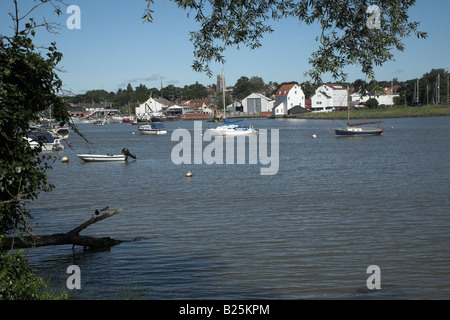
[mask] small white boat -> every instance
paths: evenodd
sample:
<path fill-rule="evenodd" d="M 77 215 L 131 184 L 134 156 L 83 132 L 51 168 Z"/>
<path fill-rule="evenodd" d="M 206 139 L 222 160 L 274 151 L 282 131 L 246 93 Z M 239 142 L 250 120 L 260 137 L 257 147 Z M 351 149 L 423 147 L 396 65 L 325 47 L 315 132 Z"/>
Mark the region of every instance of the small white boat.
<path fill-rule="evenodd" d="M 133 157 L 131 158 L 136 159 L 136 156 L 132 154 L 128 151 L 129 150 L 125 148 L 122 150 L 122 154 L 117 155 L 105 154 L 77 154 L 77 156 L 81 159 L 86 162 L 108 162 L 127 161 L 129 157 Z"/>
<path fill-rule="evenodd" d="M 138 127 L 138 129 L 141 135 L 156 135 L 167 134 L 167 130 L 163 123 L 159 122 L 151 122 L 150 124 L 142 125 Z"/>
<path fill-rule="evenodd" d="M 112 155 L 108 154 L 104 155 L 100 154 L 77 154 L 77 158 L 78 157 L 84 161 L 89 162 L 105 162 L 122 161 L 126 161 L 126 156 L 121 154 L 122 155 Z"/>
<path fill-rule="evenodd" d="M 242 125 L 241 126 L 234 124 L 243 120 L 231 121 L 227 121 L 225 117 L 226 113 L 225 106 L 226 106 L 225 99 L 225 90 L 223 90 L 223 100 L 224 110 L 223 115 L 224 125 L 208 130 L 213 136 L 238 136 L 254 134 L 258 134 L 260 132 L 252 127 L 248 126 Z M 222 74 L 222 79 L 223 83 L 221 84 L 225 87 L 224 79 L 225 79 L 223 71 Z"/>
<path fill-rule="evenodd" d="M 242 126 L 234 125 L 226 124 L 228 125 L 219 126 L 215 128 L 207 130 L 214 136 L 236 136 L 254 134 L 258 133 L 258 131 L 248 126 Z"/>

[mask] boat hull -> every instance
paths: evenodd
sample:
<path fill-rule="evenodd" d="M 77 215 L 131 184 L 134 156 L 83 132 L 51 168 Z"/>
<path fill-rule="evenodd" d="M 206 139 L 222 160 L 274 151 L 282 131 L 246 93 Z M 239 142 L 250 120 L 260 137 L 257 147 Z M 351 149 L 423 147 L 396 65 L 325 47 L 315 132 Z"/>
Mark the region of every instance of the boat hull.
<path fill-rule="evenodd" d="M 143 129 L 139 129 L 139 133 L 142 135 L 158 135 L 167 134 L 167 130 L 154 130 L 150 129 L 150 130 Z"/>
<path fill-rule="evenodd" d="M 64 146 L 62 145 L 58 142 L 53 142 L 55 143 L 44 143 L 43 142 L 41 151 L 60 151 L 64 150 Z M 33 149 L 37 148 L 39 145 L 39 143 L 35 141 L 30 141 L 29 139 L 30 147 Z"/>
<path fill-rule="evenodd" d="M 77 157 L 86 162 L 113 162 L 126 161 L 127 159 L 126 155 L 105 155 L 85 154 L 77 154 Z"/>
<path fill-rule="evenodd" d="M 27 137 L 24 138 L 29 142 L 31 148 L 34 149 L 41 145 L 41 151 L 59 151 L 64 150 L 64 146 L 61 144 L 60 139 L 56 138 L 56 140 L 51 133 L 47 131 L 41 131 L 33 133 L 29 133 Z"/>
<path fill-rule="evenodd" d="M 381 128 L 363 128 L 346 128 L 344 129 L 335 129 L 335 133 L 336 137 L 343 137 L 362 136 L 382 136 L 385 129 Z"/>
<path fill-rule="evenodd" d="M 160 135 L 167 134 L 167 129 L 162 124 L 162 123 L 157 122 L 159 123 L 154 123 L 147 125 L 142 125 L 138 127 L 138 130 L 141 135 Z"/>
<path fill-rule="evenodd" d="M 216 128 L 212 129 L 208 129 L 212 136 L 236 136 L 247 135 L 257 133 L 253 128 L 245 127 L 240 127 L 236 125 L 226 125 L 224 126 L 220 126 Z"/>

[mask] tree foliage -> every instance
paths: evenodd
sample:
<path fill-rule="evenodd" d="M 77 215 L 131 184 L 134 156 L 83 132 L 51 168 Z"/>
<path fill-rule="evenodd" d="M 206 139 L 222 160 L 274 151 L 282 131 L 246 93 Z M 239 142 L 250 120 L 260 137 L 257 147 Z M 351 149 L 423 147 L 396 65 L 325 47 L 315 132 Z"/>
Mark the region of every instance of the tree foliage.
<path fill-rule="evenodd" d="M 322 75 L 329 73 L 337 80 L 344 82 L 347 76 L 343 69 L 348 65 L 359 64 L 363 73 L 371 80 L 375 78 L 374 67 L 393 59 L 393 50 L 404 51 L 403 39 L 413 34 L 420 38 L 426 38 L 427 34 L 418 30 L 419 23 L 410 21 L 407 10 L 415 4 L 415 0 L 403 0 L 377 1 L 380 11 L 380 28 L 369 28 L 368 23 L 372 16 L 368 9 L 373 1 L 363 0 L 197 0 L 171 0 L 187 12 L 188 16 L 193 16 L 200 26 L 199 30 L 190 32 L 190 39 L 194 46 L 194 61 L 192 66 L 194 70 L 212 75 L 210 64 L 214 62 L 225 63 L 224 52 L 226 48 L 244 46 L 254 49 L 261 46 L 261 40 L 265 35 L 274 31 L 269 22 L 287 18 L 295 18 L 307 25 L 318 24 L 321 28 L 321 34 L 317 36 L 318 49 L 313 53 L 309 61 L 312 68 L 308 73 L 314 84 L 322 84 Z M 152 8 L 153 0 L 146 0 L 147 6 L 142 19 L 152 23 Z"/>
<path fill-rule="evenodd" d="M 68 298 L 67 292 L 55 292 L 40 278 L 35 277 L 34 272 L 30 267 L 28 261 L 24 256 L 22 250 L 12 254 L 8 254 L 0 251 L 0 300 L 64 300 Z M 1 242 L 1 235 L 0 237 L 0 244 Z"/>
<path fill-rule="evenodd" d="M 31 40 L 22 33 L 11 38 L 3 38 L 0 42 L 0 148 L 0 234 L 16 228 L 23 231 L 28 228 L 26 222 L 28 215 L 23 206 L 23 201 L 32 200 L 36 198 L 40 191 L 47 191 L 51 189 L 51 185 L 47 181 L 45 171 L 49 166 L 43 157 L 39 155 L 39 149 L 32 150 L 24 137 L 29 127 L 29 122 L 37 120 L 40 113 L 50 107 L 53 109 L 53 115 L 61 120 L 68 120 L 63 99 L 57 95 L 62 83 L 55 72 L 55 68 L 62 55 L 56 51 L 54 44 L 48 48 L 48 52 L 45 57 L 36 52 Z"/>
<path fill-rule="evenodd" d="M 63 99 L 59 95 L 62 84 L 56 72 L 56 67 L 63 55 L 57 50 L 54 42 L 45 50 L 36 48 L 30 36 L 37 26 L 33 21 L 26 24 L 24 29 L 20 30 L 19 23 L 24 17 L 20 18 L 16 6 L 16 13 L 13 17 L 15 34 L 11 37 L 0 35 L 0 236 L 13 230 L 18 232 L 29 231 L 28 220 L 31 214 L 24 208 L 24 203 L 35 199 L 41 191 L 49 191 L 53 187 L 47 180 L 45 172 L 49 167 L 47 159 L 40 155 L 40 148 L 32 149 L 29 144 L 24 138 L 29 127 L 29 123 L 38 119 L 40 112 L 52 107 L 52 115 L 59 120 L 68 120 L 68 116 Z"/>
<path fill-rule="evenodd" d="M 419 80 L 419 102 L 425 104 L 430 103 L 434 104 L 438 102 L 442 102 L 447 99 L 450 99 L 447 95 L 447 90 L 449 78 L 449 72 L 442 68 L 437 69 L 433 69 L 429 72 L 425 73 Z M 408 98 L 412 100 L 412 96 Z"/>
<path fill-rule="evenodd" d="M 260 91 L 265 89 L 265 84 L 262 78 L 260 77 L 254 76 L 250 78 L 249 78 L 245 76 L 241 76 L 237 81 L 235 85 L 234 84 L 233 93 L 234 97 L 238 99 L 242 99 L 254 92 Z"/>
<path fill-rule="evenodd" d="M 315 93 L 315 89 L 312 84 L 308 81 L 301 83 L 301 88 L 306 98 L 306 99 L 310 99 Z"/>
<path fill-rule="evenodd" d="M 378 107 L 379 103 L 377 99 L 375 98 L 371 98 L 366 101 L 365 106 L 370 109 L 374 109 Z"/>
<path fill-rule="evenodd" d="M 200 83 L 196 82 L 195 84 L 192 84 L 188 86 L 185 86 L 183 91 L 182 92 L 182 96 L 183 100 L 199 99 L 206 98 L 209 96 L 209 92 L 208 92 L 206 87 Z"/>

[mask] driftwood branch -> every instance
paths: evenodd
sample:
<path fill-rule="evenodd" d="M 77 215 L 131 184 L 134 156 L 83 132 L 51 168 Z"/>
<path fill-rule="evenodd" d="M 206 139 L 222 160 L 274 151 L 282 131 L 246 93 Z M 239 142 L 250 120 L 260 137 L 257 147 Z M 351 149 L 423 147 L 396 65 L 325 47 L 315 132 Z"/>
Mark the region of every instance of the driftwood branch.
<path fill-rule="evenodd" d="M 124 209 L 122 208 L 94 217 L 93 217 L 82 224 L 66 233 L 60 233 L 49 235 L 44 235 L 38 236 L 32 235 L 18 238 L 16 237 L 7 237 L 2 243 L 3 248 L 8 249 L 30 248 L 33 247 L 57 245 L 67 245 L 69 244 L 98 249 L 101 248 L 107 248 L 118 244 L 124 241 L 119 240 L 115 240 L 109 237 L 95 238 L 97 237 L 83 236 L 78 234 L 92 224 L 110 217 L 122 211 Z"/>

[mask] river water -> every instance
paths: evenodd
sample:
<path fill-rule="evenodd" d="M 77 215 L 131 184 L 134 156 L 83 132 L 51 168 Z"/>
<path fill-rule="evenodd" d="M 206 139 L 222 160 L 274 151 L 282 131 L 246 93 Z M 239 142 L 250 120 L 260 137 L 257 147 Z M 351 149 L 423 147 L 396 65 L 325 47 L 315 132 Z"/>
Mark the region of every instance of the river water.
<path fill-rule="evenodd" d="M 39 275 L 50 279 L 56 287 L 66 288 L 67 266 L 78 265 L 81 271 L 81 289 L 75 291 L 83 299 L 121 299 L 126 292 L 137 290 L 140 298 L 160 299 L 450 299 L 450 218 L 449 214 L 450 156 L 450 122 L 448 117 L 433 118 L 385 119 L 385 133 L 383 137 L 337 138 L 328 130 L 331 120 L 245 120 L 255 127 L 269 131 L 268 155 L 279 142 L 279 169 L 275 175 L 261 175 L 262 163 L 252 164 L 174 164 L 171 154 L 179 142 L 170 140 L 176 129 L 185 128 L 198 143 L 203 136 L 194 132 L 194 121 L 167 122 L 168 134 L 163 136 L 140 136 L 135 125 L 113 124 L 103 126 L 79 125 L 80 129 L 93 144 L 89 146 L 72 131 L 68 141 L 73 146 L 55 155 L 69 157 L 70 163 L 55 162 L 49 175 L 56 188 L 50 193 L 43 193 L 31 207 L 36 231 L 44 233 L 66 232 L 90 218 L 95 210 L 108 206 L 112 209 L 123 208 L 123 212 L 86 228 L 81 235 L 105 236 L 128 241 L 104 251 L 84 251 L 79 247 L 64 246 L 37 248 L 27 251 L 31 263 Z M 120 153 L 125 146 L 138 158 L 127 163 L 85 163 L 76 157 L 76 153 Z M 373 264 L 379 267 L 377 282 L 382 288 L 369 290 L 366 281 L 373 275 L 366 269 Z M 270 138 L 276 128 L 280 139 L 271 142 Z M 210 142 L 203 140 L 201 148 L 206 151 Z M 215 124 L 202 122 L 203 130 Z M 190 170 L 194 177 L 185 177 Z"/>

